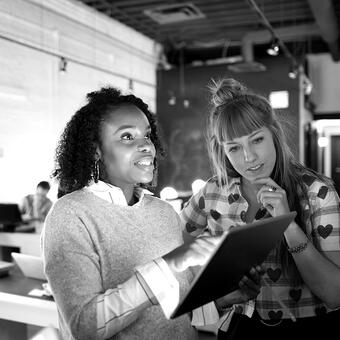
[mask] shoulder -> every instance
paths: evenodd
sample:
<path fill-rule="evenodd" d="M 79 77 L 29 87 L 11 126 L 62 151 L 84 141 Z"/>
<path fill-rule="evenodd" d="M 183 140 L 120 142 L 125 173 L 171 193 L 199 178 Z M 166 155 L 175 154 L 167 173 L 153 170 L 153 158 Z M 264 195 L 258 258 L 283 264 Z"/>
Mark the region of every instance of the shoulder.
<path fill-rule="evenodd" d="M 223 186 L 222 186 L 219 184 L 217 176 L 212 176 L 214 177 L 211 177 L 206 181 L 204 187 L 203 185 L 200 191 L 203 194 L 214 192 L 218 192 L 222 190 Z"/>
<path fill-rule="evenodd" d="M 45 201 L 47 205 L 52 205 L 53 203 L 53 201 L 47 197 L 46 196 L 46 201 Z"/>
<path fill-rule="evenodd" d="M 211 177 L 206 181 L 206 185 L 214 185 L 218 187 L 219 185 L 218 181 L 218 177 L 217 176 L 213 176 Z"/>
<path fill-rule="evenodd" d="M 306 189 L 309 193 L 313 194 L 313 193 L 321 197 L 322 196 L 326 195 L 328 191 L 335 191 L 332 180 L 325 176 L 321 175 L 313 174 L 315 173 L 305 171 L 300 173 L 301 178 L 302 182 Z"/>
<path fill-rule="evenodd" d="M 338 203 L 339 199 L 338 195 L 334 186 L 331 179 L 324 177 L 325 178 L 320 177 L 320 178 L 315 175 L 311 173 L 304 173 L 301 177 L 304 185 L 308 194 L 309 200 L 313 203 L 319 205 L 329 205 L 333 203 Z"/>
<path fill-rule="evenodd" d="M 199 212 L 204 214 L 206 209 L 208 208 L 210 204 L 209 202 L 214 202 L 219 199 L 224 189 L 219 185 L 218 180 L 216 176 L 209 178 L 198 192 L 194 193 L 186 203 L 185 203 L 181 213 L 194 214 L 199 211 Z"/>
<path fill-rule="evenodd" d="M 224 184 L 220 184 L 216 176 L 215 176 L 208 179 L 205 184 L 200 191 L 200 195 L 210 199 L 217 199 L 221 196 L 225 196 L 236 191 L 239 186 L 240 182 L 240 178 L 228 178 L 228 183 Z"/>
<path fill-rule="evenodd" d="M 153 195 L 147 194 L 145 194 L 144 198 L 148 207 L 154 208 L 156 209 L 170 211 L 174 210 L 174 209 L 170 203 L 157 197 Z"/>
<path fill-rule="evenodd" d="M 79 210 L 87 209 L 93 205 L 88 203 L 91 201 L 91 194 L 83 189 L 81 189 L 65 195 L 58 199 L 53 205 L 51 209 L 50 215 L 54 216 L 66 214 L 64 217 L 71 216 Z"/>
<path fill-rule="evenodd" d="M 145 211 L 145 214 L 154 216 L 154 218 L 160 226 L 162 223 L 166 223 L 170 229 L 175 225 L 179 225 L 179 214 L 172 205 L 168 202 L 157 197 L 150 195 L 145 195 L 144 199 L 145 199 L 144 207 Z"/>
<path fill-rule="evenodd" d="M 48 234 L 51 240 L 64 239 L 65 235 L 80 235 L 80 233 L 87 233 L 88 227 L 84 228 L 84 222 L 88 213 L 92 209 L 96 209 L 95 203 L 92 203 L 90 194 L 79 190 L 66 195 L 65 195 L 57 200 L 52 206 L 47 215 L 44 225 L 44 233 L 46 238 Z M 86 199 L 87 195 L 90 199 Z"/>

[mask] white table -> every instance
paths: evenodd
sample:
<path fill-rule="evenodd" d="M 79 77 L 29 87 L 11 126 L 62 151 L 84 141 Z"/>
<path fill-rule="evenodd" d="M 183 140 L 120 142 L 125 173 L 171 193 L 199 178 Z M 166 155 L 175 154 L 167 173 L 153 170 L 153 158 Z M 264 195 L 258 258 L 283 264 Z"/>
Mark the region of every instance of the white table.
<path fill-rule="evenodd" d="M 58 328 L 58 319 L 57 308 L 55 302 L 49 299 L 32 297 L 27 294 L 34 288 L 41 289 L 41 285 L 44 281 L 26 278 L 21 275 L 15 274 L 16 275 L 11 275 L 0 279 L 0 322 L 1 333 L 5 334 L 5 339 L 25 339 L 26 329 L 27 325 L 32 325 L 42 327 L 50 326 L 51 327 Z"/>
<path fill-rule="evenodd" d="M 12 232 L 0 232 L 0 246 L 7 247 L 19 247 L 21 253 L 38 256 L 41 256 L 40 245 L 40 233 L 35 233 L 37 232 L 32 233 Z"/>

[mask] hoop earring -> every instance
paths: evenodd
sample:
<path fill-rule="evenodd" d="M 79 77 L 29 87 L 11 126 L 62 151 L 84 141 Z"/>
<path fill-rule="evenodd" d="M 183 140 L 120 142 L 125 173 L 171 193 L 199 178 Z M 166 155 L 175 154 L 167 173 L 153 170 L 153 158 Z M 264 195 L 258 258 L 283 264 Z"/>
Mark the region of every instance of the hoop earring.
<path fill-rule="evenodd" d="M 98 183 L 99 177 L 99 159 L 95 161 L 94 168 L 93 178 L 95 183 Z"/>

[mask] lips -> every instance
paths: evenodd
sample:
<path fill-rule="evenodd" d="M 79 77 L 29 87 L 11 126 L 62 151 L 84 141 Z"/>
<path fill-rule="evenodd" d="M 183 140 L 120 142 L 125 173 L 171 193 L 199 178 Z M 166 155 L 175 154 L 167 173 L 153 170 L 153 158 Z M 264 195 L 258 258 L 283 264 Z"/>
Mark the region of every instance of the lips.
<path fill-rule="evenodd" d="M 258 164 L 258 165 L 248 168 L 247 171 L 251 172 L 255 172 L 259 170 L 263 167 L 263 164 Z"/>
<path fill-rule="evenodd" d="M 138 167 L 144 170 L 153 170 L 154 166 L 154 158 L 150 156 L 146 157 L 143 157 L 138 159 L 134 164 Z"/>

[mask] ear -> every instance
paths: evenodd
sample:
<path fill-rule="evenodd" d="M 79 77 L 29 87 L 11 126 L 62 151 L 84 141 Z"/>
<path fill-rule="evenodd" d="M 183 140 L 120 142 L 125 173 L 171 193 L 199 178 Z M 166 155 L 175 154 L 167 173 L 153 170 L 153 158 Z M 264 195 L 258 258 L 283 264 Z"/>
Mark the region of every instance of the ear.
<path fill-rule="evenodd" d="M 102 155 L 102 153 L 99 147 L 99 146 L 96 147 L 95 156 L 95 160 L 97 161 L 101 159 Z"/>

